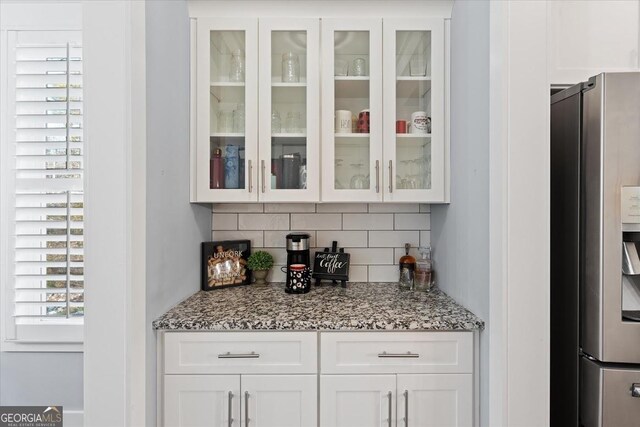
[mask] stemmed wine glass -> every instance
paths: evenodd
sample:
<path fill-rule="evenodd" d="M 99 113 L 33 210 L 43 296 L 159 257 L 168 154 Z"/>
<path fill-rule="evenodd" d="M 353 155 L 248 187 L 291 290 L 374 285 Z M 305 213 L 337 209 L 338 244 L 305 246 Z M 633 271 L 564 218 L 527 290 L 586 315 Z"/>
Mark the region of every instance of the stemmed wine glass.
<path fill-rule="evenodd" d="M 355 169 L 356 173 L 352 177 L 350 181 L 350 189 L 363 189 L 368 188 L 368 181 L 367 177 L 363 174 L 362 169 L 363 163 L 356 163 L 350 165 Z"/>

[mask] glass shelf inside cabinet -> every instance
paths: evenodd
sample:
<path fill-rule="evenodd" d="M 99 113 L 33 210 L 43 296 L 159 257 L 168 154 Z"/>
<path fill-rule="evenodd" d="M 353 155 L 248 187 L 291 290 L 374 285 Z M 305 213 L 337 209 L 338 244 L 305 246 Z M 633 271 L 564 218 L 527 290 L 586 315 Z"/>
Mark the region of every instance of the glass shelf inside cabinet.
<path fill-rule="evenodd" d="M 395 181 L 397 189 L 431 189 L 431 183 L 431 31 L 397 31 L 396 36 L 396 132 L 396 169 Z"/>
<path fill-rule="evenodd" d="M 307 181 L 307 87 L 306 80 L 307 58 L 307 36 L 306 31 L 272 31 L 271 36 L 271 179 L 270 186 L 271 190 L 295 190 L 306 189 Z"/>
<path fill-rule="evenodd" d="M 334 143 L 334 190 L 370 190 L 370 131 L 377 131 L 378 123 L 370 123 L 369 108 L 370 104 L 369 49 L 369 39 L 370 35 L 368 31 L 334 31 L 334 104 L 335 108 Z"/>
<path fill-rule="evenodd" d="M 209 90 L 210 112 L 210 172 L 210 189 L 220 190 L 231 189 L 245 189 L 245 181 L 245 31 L 210 31 L 210 85 Z"/>

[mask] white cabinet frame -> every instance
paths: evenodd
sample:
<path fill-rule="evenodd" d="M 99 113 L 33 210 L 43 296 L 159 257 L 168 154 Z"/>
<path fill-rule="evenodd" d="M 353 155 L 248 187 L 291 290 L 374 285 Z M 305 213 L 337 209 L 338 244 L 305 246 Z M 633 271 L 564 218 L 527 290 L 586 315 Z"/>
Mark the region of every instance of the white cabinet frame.
<path fill-rule="evenodd" d="M 196 22 L 196 54 L 192 61 L 192 68 L 195 60 L 196 78 L 197 84 L 192 89 L 192 95 L 196 100 L 195 106 L 196 124 L 196 139 L 191 141 L 191 149 L 196 151 L 192 157 L 192 167 L 195 160 L 196 177 L 195 181 L 196 191 L 195 197 L 198 202 L 254 202 L 258 201 L 257 172 L 258 148 L 258 125 L 256 121 L 258 104 L 258 56 L 257 35 L 258 21 L 254 18 L 198 18 Z M 210 92 L 211 88 L 210 73 L 210 31 L 245 31 L 245 80 L 244 84 L 245 96 L 245 189 L 209 189 L 210 157 Z"/>
<path fill-rule="evenodd" d="M 383 128 L 384 136 L 384 166 L 382 172 L 385 191 L 384 202 L 445 202 L 445 65 L 444 18 L 409 18 L 407 19 L 383 19 L 383 74 L 384 124 Z M 431 31 L 431 117 L 432 121 L 431 144 L 431 189 L 397 189 L 396 174 L 398 166 L 396 160 L 396 135 L 395 131 L 396 109 L 396 31 Z"/>
<path fill-rule="evenodd" d="M 322 165 L 322 201 L 333 202 L 381 202 L 383 193 L 382 176 L 383 159 L 382 154 L 382 130 L 383 126 L 382 99 L 382 19 L 322 19 Z M 369 166 L 370 186 L 369 190 L 335 189 L 335 169 L 334 165 L 335 155 L 335 80 L 334 73 L 335 51 L 334 53 L 336 31 L 365 31 L 369 33 L 369 103 L 371 130 L 369 137 Z M 350 134 L 356 136 L 362 134 Z"/>
<path fill-rule="evenodd" d="M 319 105 L 319 72 L 320 68 L 319 59 L 320 48 L 319 31 L 319 19 L 300 19 L 266 18 L 259 21 L 259 113 L 258 117 L 259 125 L 259 141 L 260 163 L 258 167 L 259 173 L 259 201 L 264 202 L 318 202 L 320 195 L 320 175 L 319 120 L 320 116 Z M 272 38 L 270 34 L 275 31 L 306 31 L 306 156 L 308 160 L 307 165 L 307 189 L 271 189 L 271 148 L 272 78 L 271 74 L 272 64 Z M 252 117 L 247 114 L 247 118 Z"/>

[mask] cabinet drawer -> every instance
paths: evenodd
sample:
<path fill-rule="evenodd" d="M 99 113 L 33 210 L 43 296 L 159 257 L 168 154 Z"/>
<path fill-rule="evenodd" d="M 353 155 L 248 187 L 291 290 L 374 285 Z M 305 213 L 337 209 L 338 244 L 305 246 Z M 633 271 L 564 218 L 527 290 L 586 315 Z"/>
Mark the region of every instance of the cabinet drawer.
<path fill-rule="evenodd" d="M 164 361 L 166 374 L 262 373 L 317 373 L 317 333 L 311 332 L 167 332 L 164 339 Z"/>
<path fill-rule="evenodd" d="M 332 333 L 321 333 L 321 373 L 326 374 L 369 373 L 471 373 L 473 369 L 473 332 L 374 332 L 352 333 L 330 332 Z"/>

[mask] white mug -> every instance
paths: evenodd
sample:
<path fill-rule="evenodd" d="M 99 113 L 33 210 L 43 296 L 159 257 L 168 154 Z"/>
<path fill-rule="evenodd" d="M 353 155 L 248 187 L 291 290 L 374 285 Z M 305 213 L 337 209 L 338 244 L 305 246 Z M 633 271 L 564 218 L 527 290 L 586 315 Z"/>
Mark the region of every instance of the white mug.
<path fill-rule="evenodd" d="M 351 111 L 347 110 L 337 110 L 335 113 L 335 133 L 352 133 L 352 115 Z"/>
<path fill-rule="evenodd" d="M 411 119 L 410 133 L 415 134 L 424 134 L 428 133 L 428 118 L 426 112 L 422 111 L 418 111 L 411 114 Z"/>

